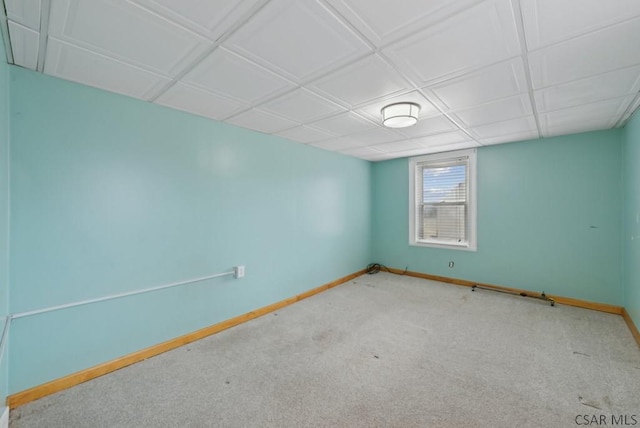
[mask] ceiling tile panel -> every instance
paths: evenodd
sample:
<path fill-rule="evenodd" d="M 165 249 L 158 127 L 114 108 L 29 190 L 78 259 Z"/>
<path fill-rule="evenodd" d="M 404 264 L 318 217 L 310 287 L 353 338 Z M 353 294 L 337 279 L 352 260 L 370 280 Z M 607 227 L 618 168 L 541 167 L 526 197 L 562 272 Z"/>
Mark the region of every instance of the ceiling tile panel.
<path fill-rule="evenodd" d="M 416 31 L 439 22 L 473 4 L 478 2 L 478 0 L 453 1 L 449 0 L 432 0 L 427 2 L 423 0 L 410 0 L 377 2 L 374 6 L 370 0 L 326 0 L 333 7 L 372 42 L 379 47 Z"/>
<path fill-rule="evenodd" d="M 5 0 L 4 2 L 8 19 L 39 32 L 40 28 L 40 22 L 41 0 Z"/>
<path fill-rule="evenodd" d="M 494 123 L 469 129 L 470 133 L 479 139 L 491 138 L 519 134 L 524 134 L 531 135 L 533 132 L 537 137 L 537 127 L 535 119 L 532 115 L 525 117 Z"/>
<path fill-rule="evenodd" d="M 605 129 L 613 127 L 618 119 L 624 112 L 635 97 L 631 96 L 619 98 L 570 108 L 541 114 L 540 121 L 544 136 L 551 136 L 577 132 L 584 132 L 594 130 Z"/>
<path fill-rule="evenodd" d="M 47 51 L 45 61 L 45 73 L 53 76 L 118 93 L 142 99 L 148 99 L 151 93 L 155 92 L 158 88 L 169 83 L 169 79 L 142 69 L 132 66 L 93 52 L 63 42 L 50 37 L 47 44 Z"/>
<path fill-rule="evenodd" d="M 387 143 L 377 144 L 371 147 L 381 152 L 390 153 L 409 150 L 422 149 L 425 147 L 415 140 L 404 140 L 402 141 L 396 141 Z"/>
<path fill-rule="evenodd" d="M 315 120 L 345 110 L 344 108 L 309 91 L 301 88 L 261 105 L 260 109 L 285 117 L 290 118 L 298 122 L 303 123 Z"/>
<path fill-rule="evenodd" d="M 491 145 L 522 141 L 531 140 L 539 138 L 538 131 L 523 131 L 511 134 L 501 135 L 502 136 L 489 137 L 481 139 L 482 145 Z"/>
<path fill-rule="evenodd" d="M 337 136 L 344 136 L 368 130 L 377 127 L 378 125 L 352 112 L 347 112 L 318 121 L 311 124 L 315 127 Z"/>
<path fill-rule="evenodd" d="M 637 93 L 640 89 L 640 65 L 599 75 L 540 90 L 534 93 L 537 109 L 540 113 L 576 106 Z"/>
<path fill-rule="evenodd" d="M 426 91 L 435 95 L 432 99 L 439 102 L 443 110 L 455 110 L 486 103 L 495 100 L 529 91 L 526 79 L 524 66 L 521 58 L 516 58 L 483 69 L 479 71 L 429 87 Z"/>
<path fill-rule="evenodd" d="M 636 19 L 620 24 L 533 52 L 529 56 L 529 63 L 534 90 L 611 71 L 640 64 L 640 51 L 637 47 L 637 43 L 631 42 L 640 39 L 640 19 Z"/>
<path fill-rule="evenodd" d="M 337 138 L 316 142 L 311 143 L 312 146 L 326 150 L 335 151 L 342 151 L 355 148 L 360 148 L 365 146 L 362 142 L 357 139 L 346 137 Z"/>
<path fill-rule="evenodd" d="M 582 120 L 576 117 L 569 121 L 564 121 L 554 126 L 549 126 L 546 124 L 547 120 L 547 114 L 543 114 L 541 117 L 543 132 L 544 137 L 550 137 L 599 130 L 610 128 L 616 123 L 616 117 L 606 117 L 600 116 L 588 121 Z"/>
<path fill-rule="evenodd" d="M 174 76 L 188 64 L 204 54 L 210 47 L 204 38 L 124 0 L 94 0 L 90 1 L 74 0 L 58 0 L 51 3 L 49 35 L 58 39 L 163 75 Z"/>
<path fill-rule="evenodd" d="M 345 26 L 323 6 L 316 1 L 272 0 L 224 43 L 225 46 L 264 65 L 273 70 L 283 73 L 297 82 L 301 82 L 337 67 L 366 54 L 370 49 L 364 42 Z"/>
<path fill-rule="evenodd" d="M 404 79 L 388 64 L 379 55 L 371 55 L 308 85 L 310 87 L 327 96 L 337 100 L 351 107 L 372 102 L 377 98 L 388 97 L 401 92 L 405 92 L 412 86 Z"/>
<path fill-rule="evenodd" d="M 352 148 L 338 151 L 341 153 L 351 156 L 359 157 L 364 159 L 375 158 L 379 158 L 383 153 L 373 147 L 355 147 L 357 148 Z"/>
<path fill-rule="evenodd" d="M 159 97 L 154 101 L 159 104 L 218 120 L 221 120 L 249 107 L 248 106 L 237 102 L 186 84 L 177 83 Z"/>
<path fill-rule="evenodd" d="M 628 120 L 636 111 L 640 111 L 640 93 L 638 93 L 625 112 L 621 117 L 619 122 L 617 123 L 621 126 L 625 126 Z"/>
<path fill-rule="evenodd" d="M 8 21 L 9 32 L 13 51 L 13 55 L 15 64 L 32 70 L 36 70 L 39 48 L 39 32 L 33 30 L 11 21 Z"/>
<path fill-rule="evenodd" d="M 417 149 L 413 149 L 397 151 L 386 152 L 384 153 L 388 156 L 387 159 L 400 158 L 406 157 L 423 155 L 427 153 L 429 149 L 423 148 L 419 148 Z"/>
<path fill-rule="evenodd" d="M 259 6 L 264 0 L 218 0 L 214 1 L 208 0 L 192 0 L 178 2 L 174 0 L 129 0 L 158 14 L 166 17 L 206 37 L 214 42 L 225 34 L 238 20 Z"/>
<path fill-rule="evenodd" d="M 393 159 L 397 157 L 391 154 L 385 153 L 385 154 L 364 156 L 360 158 L 373 162 L 376 162 Z"/>
<path fill-rule="evenodd" d="M 293 128 L 277 133 L 276 135 L 295 141 L 303 143 L 309 143 L 316 142 L 328 139 L 334 137 L 333 136 L 322 131 L 309 126 L 301 126 L 299 127 Z"/>
<path fill-rule="evenodd" d="M 348 138 L 356 139 L 361 142 L 360 146 L 368 146 L 388 142 L 400 140 L 404 139 L 405 137 L 393 131 L 386 128 L 381 127 L 377 127 L 377 128 L 363 132 L 347 137 Z"/>
<path fill-rule="evenodd" d="M 423 118 L 415 125 L 410 127 L 398 129 L 397 132 L 408 137 L 416 137 L 444 133 L 450 131 L 458 130 L 458 127 L 445 116 L 441 115 L 436 117 Z"/>
<path fill-rule="evenodd" d="M 441 145 L 437 146 L 428 146 L 425 154 L 433 153 L 437 152 L 446 151 L 450 151 L 467 149 L 479 147 L 482 145 L 475 141 L 464 141 L 466 142 L 461 142 Z"/>
<path fill-rule="evenodd" d="M 218 48 L 205 59 L 192 69 L 193 70 L 183 77 L 182 81 L 246 103 L 255 104 L 267 98 L 290 89 L 294 89 L 294 84 L 284 79 L 262 67 L 243 58 L 223 48 Z"/>
<path fill-rule="evenodd" d="M 418 84 L 423 85 L 454 77 L 490 64 L 510 58 L 520 53 L 520 46 L 512 8 L 509 0 L 490 0 L 482 3 L 423 31 L 400 41 L 382 50 L 382 52 L 394 61 L 400 69 L 410 75 Z"/>
<path fill-rule="evenodd" d="M 439 113 L 437 109 L 418 91 L 412 91 L 405 94 L 374 102 L 358 108 L 356 111 L 360 114 L 372 120 L 377 124 L 382 124 L 381 110 L 384 106 L 399 102 L 411 102 L 416 103 L 421 106 L 419 117 L 421 118 L 431 116 Z"/>
<path fill-rule="evenodd" d="M 356 147 L 372 146 L 393 141 L 398 141 L 404 139 L 403 137 L 385 128 L 380 127 L 368 131 L 344 137 L 335 138 L 317 143 L 313 143 L 314 146 L 329 150 L 334 150 L 338 151 Z"/>
<path fill-rule="evenodd" d="M 289 128 L 297 127 L 299 123 L 293 121 L 267 112 L 256 109 L 251 109 L 226 120 L 226 122 L 239 126 L 269 134 L 279 132 Z"/>
<path fill-rule="evenodd" d="M 404 150 L 390 153 L 388 153 L 392 155 L 388 159 L 394 158 L 416 156 L 434 153 L 443 152 L 466 149 L 478 147 L 481 145 L 473 141 L 469 141 L 461 143 L 456 143 L 445 145 L 437 146 L 425 147 L 414 149 Z"/>
<path fill-rule="evenodd" d="M 459 131 L 455 131 L 434 135 L 428 136 L 412 139 L 417 142 L 422 146 L 426 147 L 446 145 L 464 142 L 472 140 L 468 135 L 463 132 Z"/>
<path fill-rule="evenodd" d="M 636 16 L 640 16 L 640 2 L 636 0 L 610 0 L 606 1 L 598 0 L 521 0 L 521 7 L 528 49 L 533 50 L 575 37 Z"/>
<path fill-rule="evenodd" d="M 469 109 L 455 112 L 451 116 L 458 120 L 466 127 L 473 127 L 499 121 L 503 121 L 520 117 L 528 116 L 532 114 L 530 98 L 528 94 L 521 94 L 517 96 L 506 98 Z"/>

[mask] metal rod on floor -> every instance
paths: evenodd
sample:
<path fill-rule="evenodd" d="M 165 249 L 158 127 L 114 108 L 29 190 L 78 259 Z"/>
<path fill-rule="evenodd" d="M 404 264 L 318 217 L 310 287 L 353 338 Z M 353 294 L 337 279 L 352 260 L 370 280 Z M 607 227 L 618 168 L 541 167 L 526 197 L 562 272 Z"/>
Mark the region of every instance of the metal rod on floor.
<path fill-rule="evenodd" d="M 476 289 L 480 289 L 492 291 L 499 292 L 512 295 L 518 295 L 524 297 L 528 297 L 537 299 L 545 301 L 550 303 L 550 306 L 555 306 L 555 300 L 549 297 L 543 292 L 538 296 L 530 295 L 525 292 L 520 292 L 507 290 L 497 289 L 498 288 L 485 287 L 477 285 L 473 285 L 471 288 L 471 291 L 475 291 Z"/>
<path fill-rule="evenodd" d="M 10 315 L 8 318 L 13 319 L 21 318 L 30 316 L 83 305 L 111 300 L 134 295 L 150 292 L 193 283 L 200 282 L 211 279 L 226 276 L 234 275 L 236 271 L 231 271 L 218 274 L 202 277 L 187 280 L 139 290 L 127 292 L 81 301 L 55 306 L 29 311 L 22 312 Z"/>

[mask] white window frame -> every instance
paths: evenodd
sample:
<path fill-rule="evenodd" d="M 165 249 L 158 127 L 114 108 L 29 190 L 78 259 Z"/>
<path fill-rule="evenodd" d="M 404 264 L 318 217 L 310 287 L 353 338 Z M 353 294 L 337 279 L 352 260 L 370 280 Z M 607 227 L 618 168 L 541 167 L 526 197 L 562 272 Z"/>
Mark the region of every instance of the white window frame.
<path fill-rule="evenodd" d="M 414 246 L 453 249 L 471 251 L 477 251 L 477 149 L 469 149 L 456 151 L 433 154 L 409 158 L 409 244 Z M 440 162 L 449 160 L 453 160 L 466 156 L 468 168 L 467 172 L 468 176 L 467 195 L 467 219 L 466 223 L 468 240 L 464 243 L 453 243 L 434 240 L 419 240 L 417 234 L 417 226 L 416 185 L 418 165 L 424 162 Z"/>

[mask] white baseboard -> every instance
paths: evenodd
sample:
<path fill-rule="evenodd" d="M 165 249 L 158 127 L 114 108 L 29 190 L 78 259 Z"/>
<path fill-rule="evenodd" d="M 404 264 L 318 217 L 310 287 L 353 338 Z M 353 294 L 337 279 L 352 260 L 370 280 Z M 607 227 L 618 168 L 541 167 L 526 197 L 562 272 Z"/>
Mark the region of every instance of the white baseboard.
<path fill-rule="evenodd" d="M 3 407 L 1 408 L 0 408 L 2 412 L 0 416 L 0 428 L 8 428 L 9 418 L 9 408 L 7 407 Z"/>

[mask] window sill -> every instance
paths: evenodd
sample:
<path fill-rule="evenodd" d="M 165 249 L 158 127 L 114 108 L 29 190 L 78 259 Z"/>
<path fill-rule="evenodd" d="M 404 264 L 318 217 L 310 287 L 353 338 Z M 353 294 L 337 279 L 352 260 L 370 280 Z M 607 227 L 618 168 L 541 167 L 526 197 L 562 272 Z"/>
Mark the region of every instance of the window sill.
<path fill-rule="evenodd" d="M 408 244 L 411 246 L 433 248 L 447 249 L 454 250 L 470 251 L 474 252 L 477 251 L 477 247 L 469 244 L 448 244 L 433 242 L 429 242 L 419 241 L 413 242 L 413 241 Z"/>

